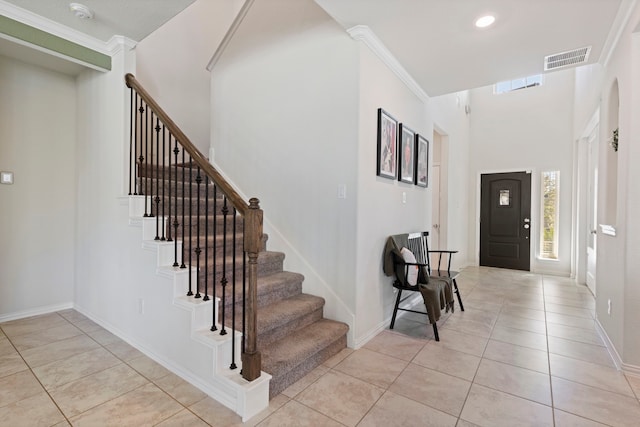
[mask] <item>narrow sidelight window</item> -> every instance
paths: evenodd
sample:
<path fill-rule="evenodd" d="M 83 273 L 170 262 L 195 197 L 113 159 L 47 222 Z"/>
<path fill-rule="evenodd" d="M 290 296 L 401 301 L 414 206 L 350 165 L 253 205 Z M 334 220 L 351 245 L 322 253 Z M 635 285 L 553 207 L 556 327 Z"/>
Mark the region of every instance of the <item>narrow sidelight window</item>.
<path fill-rule="evenodd" d="M 544 259 L 558 259 L 558 241 L 559 193 L 559 171 L 547 171 L 542 173 L 542 187 L 541 191 L 542 199 L 542 223 L 540 239 L 540 257 Z"/>

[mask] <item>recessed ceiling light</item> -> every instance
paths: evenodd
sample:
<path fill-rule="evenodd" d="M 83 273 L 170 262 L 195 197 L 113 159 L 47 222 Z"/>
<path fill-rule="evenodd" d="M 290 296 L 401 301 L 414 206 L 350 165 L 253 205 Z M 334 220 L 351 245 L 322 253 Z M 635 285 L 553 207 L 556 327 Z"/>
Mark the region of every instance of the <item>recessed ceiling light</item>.
<path fill-rule="evenodd" d="M 491 25 L 495 22 L 495 17 L 492 15 L 487 15 L 481 17 L 477 19 L 475 23 L 476 27 L 481 28 L 485 28 Z"/>
<path fill-rule="evenodd" d="M 70 10 L 74 13 L 75 16 L 81 19 L 92 19 L 93 17 L 93 12 L 86 6 L 82 4 L 78 3 L 70 3 L 69 6 Z"/>

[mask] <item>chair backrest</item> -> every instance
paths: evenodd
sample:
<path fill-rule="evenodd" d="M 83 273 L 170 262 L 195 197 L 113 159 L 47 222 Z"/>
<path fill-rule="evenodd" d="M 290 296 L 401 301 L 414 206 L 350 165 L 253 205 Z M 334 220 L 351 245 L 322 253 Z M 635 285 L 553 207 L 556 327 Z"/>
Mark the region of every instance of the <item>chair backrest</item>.
<path fill-rule="evenodd" d="M 428 243 L 428 239 L 429 231 L 424 231 L 420 232 L 412 233 L 408 234 L 407 239 L 408 249 L 411 250 L 416 258 L 417 262 L 423 264 L 427 264 L 428 268 L 427 271 L 430 271 L 429 250 Z"/>

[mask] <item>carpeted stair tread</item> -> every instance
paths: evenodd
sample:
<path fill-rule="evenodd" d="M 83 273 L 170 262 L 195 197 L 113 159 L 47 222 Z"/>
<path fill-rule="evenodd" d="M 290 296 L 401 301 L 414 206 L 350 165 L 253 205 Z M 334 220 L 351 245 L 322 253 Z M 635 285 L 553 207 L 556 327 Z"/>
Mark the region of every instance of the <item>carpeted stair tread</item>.
<path fill-rule="evenodd" d="M 292 297 L 301 293 L 304 276 L 298 273 L 286 271 L 281 271 L 267 276 L 259 277 L 257 283 L 258 305 L 259 308 L 265 307 L 278 301 Z M 236 304 L 242 304 L 242 298 L 241 277 L 236 288 Z M 232 298 L 228 298 L 225 302 L 227 306 L 232 305 Z M 219 284 L 216 288 L 217 295 L 219 296 L 222 288 Z"/>
<path fill-rule="evenodd" d="M 348 330 L 348 326 L 344 323 L 326 319 L 322 319 L 306 327 L 296 331 L 282 339 L 271 344 L 262 349 L 262 354 L 263 370 L 269 373 L 275 377 L 286 375 L 286 373 L 313 356 L 335 341 L 339 337 L 345 336 Z"/>

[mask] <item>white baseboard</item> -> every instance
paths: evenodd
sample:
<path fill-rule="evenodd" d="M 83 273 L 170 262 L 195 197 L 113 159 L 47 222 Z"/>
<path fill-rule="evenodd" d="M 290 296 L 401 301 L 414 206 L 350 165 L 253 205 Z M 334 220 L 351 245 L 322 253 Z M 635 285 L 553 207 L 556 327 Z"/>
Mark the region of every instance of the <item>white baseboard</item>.
<path fill-rule="evenodd" d="M 598 319 L 596 317 L 595 323 L 597 332 L 600 336 L 604 342 L 607 349 L 615 365 L 618 370 L 624 370 L 623 367 L 624 364 L 620 356 L 605 330 L 602 326 Z"/>
<path fill-rule="evenodd" d="M 16 320 L 39 315 L 48 314 L 54 312 L 68 309 L 73 308 L 73 303 L 71 302 L 66 303 L 44 306 L 26 310 L 0 315 L 0 323 L 9 321 Z"/>

